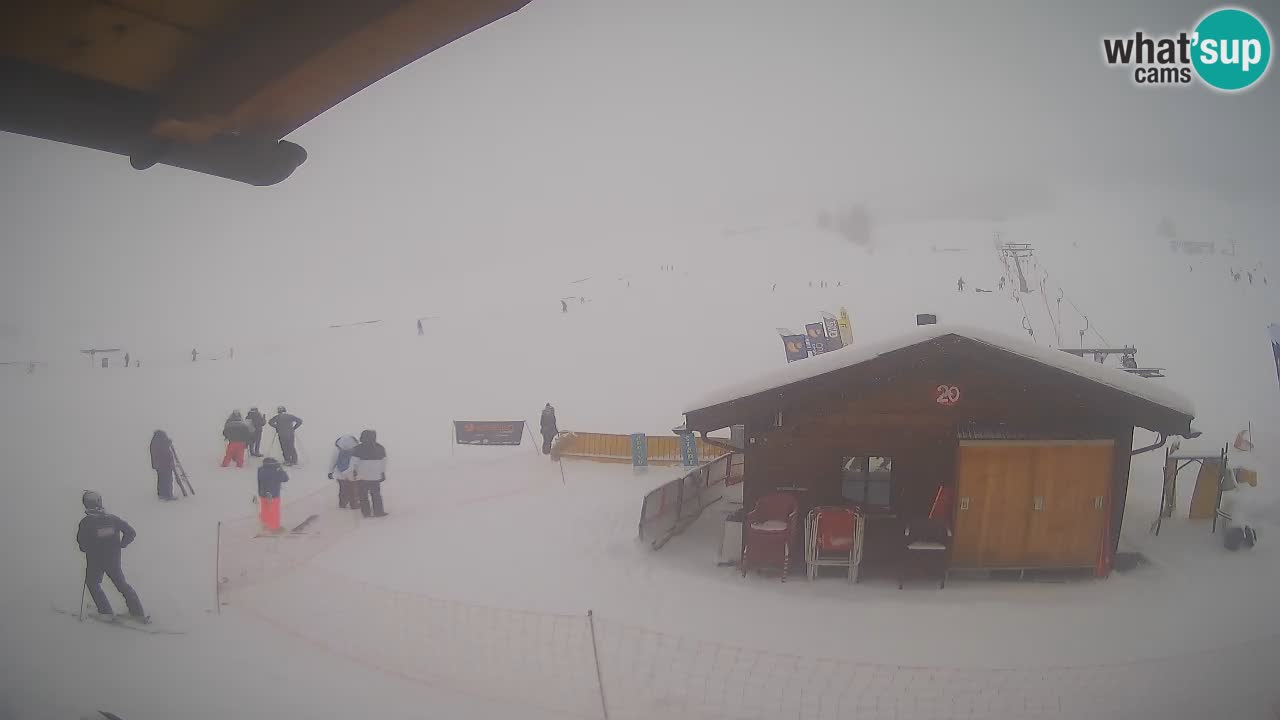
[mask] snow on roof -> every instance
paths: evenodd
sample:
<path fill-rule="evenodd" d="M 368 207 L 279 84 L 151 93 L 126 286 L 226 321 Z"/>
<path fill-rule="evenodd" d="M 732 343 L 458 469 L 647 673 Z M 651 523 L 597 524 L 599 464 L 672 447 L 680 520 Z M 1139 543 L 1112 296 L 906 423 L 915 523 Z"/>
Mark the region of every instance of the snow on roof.
<path fill-rule="evenodd" d="M 868 361 L 882 355 L 950 335 L 955 335 L 996 348 L 1110 387 L 1189 417 L 1195 417 L 1194 405 L 1183 395 L 1156 382 L 1058 350 L 1042 347 L 1030 341 L 983 329 L 956 325 L 927 325 L 917 327 L 890 340 L 852 346 L 791 363 L 748 380 L 724 386 L 705 395 L 685 412 L 690 412 L 777 389 L 795 383 Z"/>

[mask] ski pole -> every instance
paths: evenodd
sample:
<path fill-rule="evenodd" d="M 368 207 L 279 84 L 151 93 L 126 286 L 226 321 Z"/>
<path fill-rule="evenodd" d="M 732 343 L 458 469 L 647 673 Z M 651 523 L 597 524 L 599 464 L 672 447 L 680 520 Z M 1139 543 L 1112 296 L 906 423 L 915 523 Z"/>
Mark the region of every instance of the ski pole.
<path fill-rule="evenodd" d="M 84 598 L 87 588 L 87 579 L 82 579 L 80 606 L 78 618 L 79 623 L 83 621 L 85 599 Z M 87 567 L 86 572 L 87 574 Z"/>

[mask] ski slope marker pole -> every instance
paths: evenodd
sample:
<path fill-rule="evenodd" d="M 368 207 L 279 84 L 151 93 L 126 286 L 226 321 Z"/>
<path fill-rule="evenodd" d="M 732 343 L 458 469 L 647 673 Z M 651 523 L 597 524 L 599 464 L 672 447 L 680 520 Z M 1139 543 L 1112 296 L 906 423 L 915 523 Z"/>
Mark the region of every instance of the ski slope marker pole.
<path fill-rule="evenodd" d="M 221 521 L 218 521 L 216 534 L 215 567 L 215 613 L 219 615 L 221 606 L 220 595 L 221 577 L 220 564 L 221 532 Z"/>

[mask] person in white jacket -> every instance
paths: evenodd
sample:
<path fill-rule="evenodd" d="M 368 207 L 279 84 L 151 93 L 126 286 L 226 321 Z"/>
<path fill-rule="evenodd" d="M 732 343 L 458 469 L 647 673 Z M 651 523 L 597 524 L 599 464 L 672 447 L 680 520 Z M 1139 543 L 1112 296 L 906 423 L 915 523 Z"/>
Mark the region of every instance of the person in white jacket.
<path fill-rule="evenodd" d="M 381 492 L 381 484 L 386 478 L 386 449 L 376 441 L 376 432 L 372 430 L 365 430 L 361 432 L 359 444 L 352 450 L 351 471 L 352 477 L 356 484 L 361 512 L 366 517 L 386 517 Z"/>
<path fill-rule="evenodd" d="M 338 505 L 340 509 L 356 509 L 360 507 L 358 495 L 352 473 L 352 452 L 358 445 L 357 439 L 351 435 L 344 435 L 335 440 L 334 449 L 330 459 L 328 477 L 338 482 Z"/>

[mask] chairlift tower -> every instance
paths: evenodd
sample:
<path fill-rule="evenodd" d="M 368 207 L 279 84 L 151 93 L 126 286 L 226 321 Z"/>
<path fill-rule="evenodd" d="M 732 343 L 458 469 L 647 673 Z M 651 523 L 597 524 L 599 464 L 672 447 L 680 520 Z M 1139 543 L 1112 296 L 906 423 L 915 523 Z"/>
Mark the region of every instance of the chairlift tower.
<path fill-rule="evenodd" d="M 1012 258 L 1019 280 L 1020 292 L 1026 294 L 1033 291 L 1027 282 L 1021 263 L 1021 259 L 1031 259 L 1034 255 L 1034 248 L 1028 243 L 1004 243 L 999 246 L 1001 255 L 1006 258 Z M 1000 236 L 997 232 L 997 243 Z"/>

